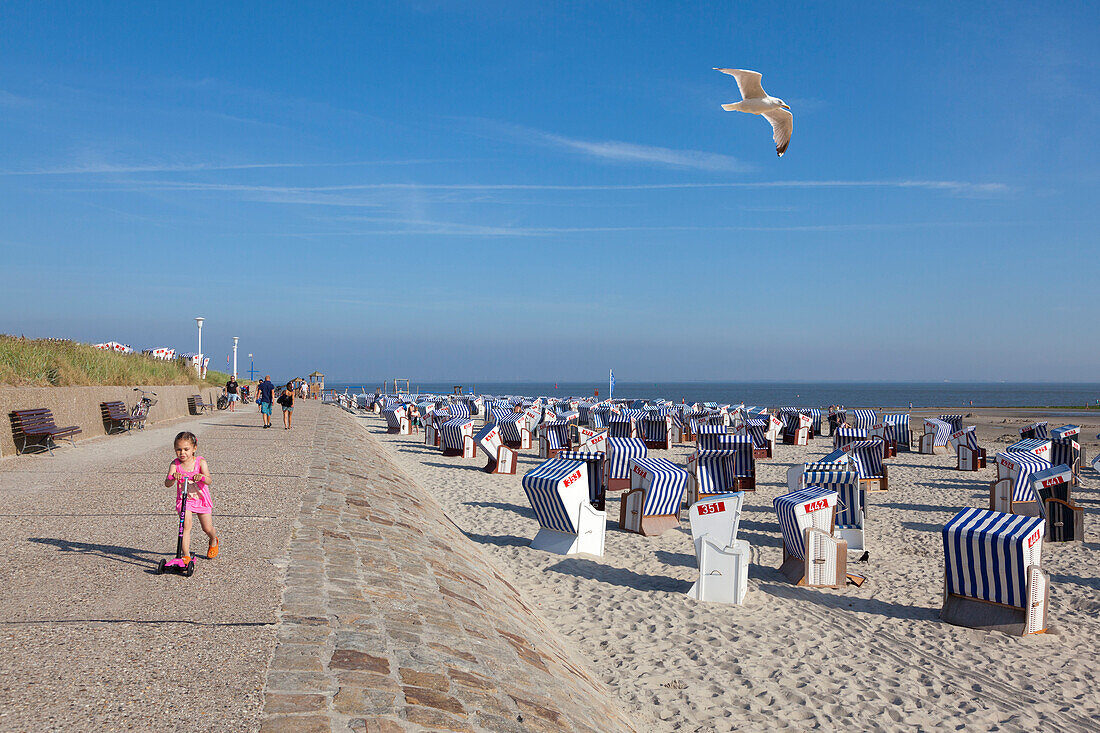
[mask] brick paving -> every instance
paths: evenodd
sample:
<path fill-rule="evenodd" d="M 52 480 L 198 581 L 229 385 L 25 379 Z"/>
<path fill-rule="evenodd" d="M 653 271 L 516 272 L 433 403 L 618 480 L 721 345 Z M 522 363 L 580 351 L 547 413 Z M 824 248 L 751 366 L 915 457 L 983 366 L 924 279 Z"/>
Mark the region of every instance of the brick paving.
<path fill-rule="evenodd" d="M 336 408 L 324 408 L 318 422 L 300 516 L 292 530 L 282 603 L 277 615 L 277 645 L 268 671 L 261 728 L 263 732 L 348 730 L 357 731 L 634 731 L 628 716 L 560 634 L 550 629 L 475 544 L 450 522 L 432 498 L 385 459 L 383 448 L 349 416 Z"/>

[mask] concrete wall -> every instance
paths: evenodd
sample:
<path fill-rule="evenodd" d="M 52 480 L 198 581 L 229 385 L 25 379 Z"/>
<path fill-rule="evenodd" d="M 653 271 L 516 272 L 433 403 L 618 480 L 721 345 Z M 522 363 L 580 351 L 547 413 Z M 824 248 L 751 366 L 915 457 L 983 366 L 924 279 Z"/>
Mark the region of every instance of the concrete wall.
<path fill-rule="evenodd" d="M 93 386 L 86 387 L 0 387 L 0 457 L 10 457 L 16 454 L 10 415 L 13 410 L 44 408 L 51 408 L 57 426 L 78 425 L 82 431 L 76 440 L 105 435 L 106 431 L 102 418 L 100 403 L 121 400 L 131 407 L 140 395 L 129 387 Z M 148 424 L 189 415 L 188 398 L 195 394 L 201 394 L 204 400 L 213 404 L 221 390 L 213 387 L 177 386 L 142 386 L 146 390 L 156 393 L 158 402 L 150 409 Z"/>

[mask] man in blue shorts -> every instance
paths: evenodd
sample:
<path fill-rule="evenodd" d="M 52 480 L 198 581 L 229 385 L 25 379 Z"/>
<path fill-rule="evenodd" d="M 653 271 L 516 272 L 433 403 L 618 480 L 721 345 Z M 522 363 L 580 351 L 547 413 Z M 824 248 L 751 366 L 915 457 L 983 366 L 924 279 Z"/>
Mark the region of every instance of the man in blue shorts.
<path fill-rule="evenodd" d="M 264 422 L 263 429 L 271 428 L 271 420 L 273 397 L 274 386 L 270 379 L 270 375 L 265 375 L 263 381 L 261 381 L 257 387 L 258 392 L 257 397 Z"/>

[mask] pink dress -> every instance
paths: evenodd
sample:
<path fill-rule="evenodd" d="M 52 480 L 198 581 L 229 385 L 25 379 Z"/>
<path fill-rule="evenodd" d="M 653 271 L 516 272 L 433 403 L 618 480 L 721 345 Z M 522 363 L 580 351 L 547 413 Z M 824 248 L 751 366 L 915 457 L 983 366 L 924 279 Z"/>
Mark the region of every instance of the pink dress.
<path fill-rule="evenodd" d="M 187 509 L 196 514 L 212 514 L 212 502 L 208 486 L 201 474 L 201 463 L 204 459 L 200 456 L 196 456 L 194 470 L 189 472 L 183 470 L 180 460 L 176 459 L 174 463 L 178 475 L 184 477 L 192 479 L 188 496 Z M 182 503 L 182 490 L 184 481 L 180 479 L 177 483 L 176 512 L 180 511 Z M 198 491 L 194 491 L 197 485 Z"/>

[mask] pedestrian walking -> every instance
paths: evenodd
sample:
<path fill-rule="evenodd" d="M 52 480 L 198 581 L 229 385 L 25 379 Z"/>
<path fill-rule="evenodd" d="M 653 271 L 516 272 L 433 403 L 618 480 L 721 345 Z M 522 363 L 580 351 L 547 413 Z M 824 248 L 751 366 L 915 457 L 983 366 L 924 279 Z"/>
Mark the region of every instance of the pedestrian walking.
<path fill-rule="evenodd" d="M 285 386 L 281 394 L 278 399 L 278 402 L 282 408 L 283 421 L 285 430 L 291 429 L 292 417 L 295 395 L 293 382 L 288 382 Z"/>
<path fill-rule="evenodd" d="M 235 376 L 230 376 L 230 377 L 225 386 L 226 393 L 228 398 L 229 408 L 229 412 L 235 412 L 235 405 L 239 399 L 239 386 Z"/>
<path fill-rule="evenodd" d="M 271 427 L 271 423 L 272 405 L 274 397 L 274 386 L 270 379 L 270 375 L 265 375 L 263 380 L 257 387 L 257 399 L 264 423 L 262 428 L 266 429 Z"/>

